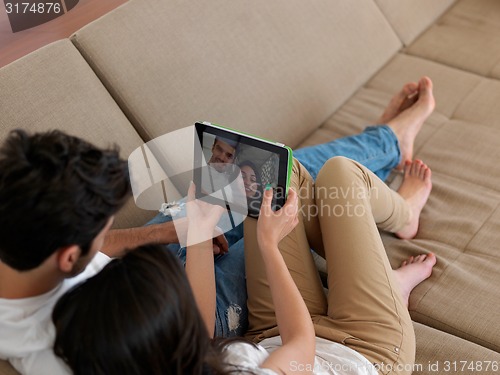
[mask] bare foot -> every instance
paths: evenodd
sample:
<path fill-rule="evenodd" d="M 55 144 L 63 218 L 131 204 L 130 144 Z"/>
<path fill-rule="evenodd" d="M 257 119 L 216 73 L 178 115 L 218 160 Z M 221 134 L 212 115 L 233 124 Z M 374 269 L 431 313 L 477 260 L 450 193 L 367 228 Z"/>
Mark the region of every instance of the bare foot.
<path fill-rule="evenodd" d="M 431 169 L 419 159 L 412 162 L 406 161 L 404 169 L 404 179 L 398 191 L 398 192 L 406 201 L 409 205 L 410 209 L 410 219 L 406 225 L 399 231 L 394 234 L 402 239 L 413 239 L 417 233 L 419 224 L 420 214 L 430 194 L 432 188 L 431 175 Z"/>
<path fill-rule="evenodd" d="M 384 112 L 378 121 L 379 124 L 386 124 L 393 119 L 403 111 L 408 108 L 415 103 L 418 98 L 418 83 L 411 82 L 404 85 L 400 92 L 399 92 L 392 98 Z"/>
<path fill-rule="evenodd" d="M 412 290 L 419 284 L 430 276 L 433 268 L 437 260 L 434 254 L 430 253 L 431 254 L 422 254 L 415 257 L 411 257 L 407 260 L 403 261 L 399 269 L 394 270 L 394 274 L 400 286 L 403 299 L 407 307 L 409 303 L 409 297 Z"/>
<path fill-rule="evenodd" d="M 434 110 L 435 104 L 435 100 L 433 96 L 433 84 L 429 77 L 422 77 L 419 81 L 417 94 L 413 96 L 402 98 L 405 92 L 411 91 L 413 86 L 408 83 L 403 89 L 391 102 L 383 116 L 387 113 L 387 117 L 392 113 L 399 113 L 394 117 L 385 123 L 393 130 L 397 137 L 399 142 L 401 153 L 401 161 L 397 168 L 403 170 L 406 160 L 413 160 L 413 149 L 414 141 L 424 122 Z"/>

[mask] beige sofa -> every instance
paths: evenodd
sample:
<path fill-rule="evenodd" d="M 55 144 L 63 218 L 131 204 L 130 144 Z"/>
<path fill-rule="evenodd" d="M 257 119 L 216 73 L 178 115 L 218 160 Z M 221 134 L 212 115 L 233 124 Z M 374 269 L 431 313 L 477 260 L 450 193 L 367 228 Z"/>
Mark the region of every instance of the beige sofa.
<path fill-rule="evenodd" d="M 280 141 L 294 147 L 315 144 L 358 132 L 378 118 L 389 99 L 405 82 L 427 75 L 433 79 L 437 106 L 416 140 L 415 156 L 427 162 L 433 170 L 434 189 L 423 212 L 419 233 L 413 241 L 401 241 L 389 235 L 382 235 L 393 266 L 409 255 L 433 251 L 439 260 L 430 279 L 419 285 L 411 296 L 410 310 L 417 336 L 417 363 L 414 373 L 497 373 L 500 365 L 500 261 L 500 2 L 496 0 L 360 0 L 356 1 L 304 0 L 213 0 L 209 2 L 170 0 L 133 0 L 75 33 L 69 40 L 58 41 L 0 69 L 0 127 L 3 137 L 12 129 L 19 127 L 33 130 L 62 129 L 102 145 L 118 142 L 125 157 L 144 142 L 199 120 L 209 120 Z M 141 211 L 131 202 L 118 218 L 116 226 L 124 227 L 143 224 L 155 212 Z M 0 362 L 0 375 L 16 373 L 4 362 Z"/>

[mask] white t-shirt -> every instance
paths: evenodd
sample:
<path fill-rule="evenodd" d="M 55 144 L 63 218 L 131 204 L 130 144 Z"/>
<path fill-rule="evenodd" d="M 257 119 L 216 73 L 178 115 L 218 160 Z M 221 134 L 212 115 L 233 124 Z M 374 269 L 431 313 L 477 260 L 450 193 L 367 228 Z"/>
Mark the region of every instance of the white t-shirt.
<path fill-rule="evenodd" d="M 9 361 L 17 371 L 23 374 L 49 375 L 72 374 L 64 362 L 53 354 L 53 345 L 55 337 L 55 331 L 51 317 L 53 308 L 60 297 L 73 286 L 93 276 L 101 270 L 111 259 L 103 253 L 97 253 L 91 262 L 82 273 L 70 279 L 66 279 L 56 288 L 40 296 L 22 299 L 0 299 L 0 358 Z"/>
<path fill-rule="evenodd" d="M 378 375 L 376 368 L 362 355 L 346 346 L 322 338 L 316 337 L 316 352 L 314 368 L 310 368 L 296 361 L 291 360 L 289 369 L 282 369 L 291 373 L 295 371 L 312 370 L 314 374 L 327 375 L 325 374 L 345 375 L 349 374 L 364 375 Z M 241 342 L 230 344 L 226 349 L 226 359 L 227 363 L 238 366 L 243 369 L 251 370 L 253 373 L 265 375 L 277 375 L 273 370 L 258 368 L 267 358 L 271 352 L 282 346 L 281 337 L 277 336 L 263 340 L 257 347 Z"/>

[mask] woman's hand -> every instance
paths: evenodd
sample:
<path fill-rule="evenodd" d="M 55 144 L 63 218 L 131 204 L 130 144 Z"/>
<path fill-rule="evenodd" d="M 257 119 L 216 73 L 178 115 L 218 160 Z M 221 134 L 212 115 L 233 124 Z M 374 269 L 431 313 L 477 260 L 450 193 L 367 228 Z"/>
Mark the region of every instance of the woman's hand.
<path fill-rule="evenodd" d="M 187 246 L 214 238 L 213 237 L 216 232 L 216 236 L 220 235 L 220 230 L 216 231 L 216 226 L 220 219 L 222 214 L 225 210 L 223 207 L 211 204 L 195 198 L 195 186 L 192 182 L 188 191 L 188 197 L 186 205 L 188 224 Z"/>
<path fill-rule="evenodd" d="M 294 361 L 303 365 L 304 372 L 299 370 L 299 374 L 310 373 L 308 370 L 313 368 L 315 353 L 315 333 L 310 314 L 300 293 L 290 273 L 284 258 L 278 247 L 279 241 L 289 234 L 298 223 L 298 200 L 297 193 L 290 188 L 286 204 L 280 210 L 273 212 L 271 208 L 272 191 L 266 189 L 257 226 L 257 236 L 267 280 L 271 294 L 282 342 L 282 346 L 271 353 L 260 366 L 278 373 L 289 373 L 290 363 Z M 289 246 L 286 252 L 288 260 L 293 256 L 293 252 L 305 251 L 309 253 L 309 247 L 293 247 Z"/>
<path fill-rule="evenodd" d="M 257 226 L 257 237 L 260 249 L 262 249 L 268 246 L 277 246 L 278 244 L 285 236 L 289 234 L 298 223 L 298 200 L 297 193 L 292 189 L 290 189 L 286 203 L 281 209 L 275 212 L 272 210 L 271 205 L 273 194 L 272 189 L 266 190 L 264 190 L 263 199 Z"/>

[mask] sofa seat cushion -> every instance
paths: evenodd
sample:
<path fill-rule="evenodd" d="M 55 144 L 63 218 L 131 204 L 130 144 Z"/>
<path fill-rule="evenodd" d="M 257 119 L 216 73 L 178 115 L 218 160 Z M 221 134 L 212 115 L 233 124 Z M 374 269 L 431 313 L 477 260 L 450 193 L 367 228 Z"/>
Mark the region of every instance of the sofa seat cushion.
<path fill-rule="evenodd" d="M 0 129 L 3 139 L 12 129 L 21 128 L 34 132 L 58 129 L 83 138 L 101 147 L 107 147 L 117 143 L 120 147 L 122 157 L 127 158 L 132 151 L 143 143 L 138 134 L 75 47 L 69 40 L 63 40 L 49 45 L 30 54 L 0 70 Z M 126 206 L 116 219 L 115 227 L 125 227 L 143 224 L 151 216 L 151 212 L 138 209 L 131 198 Z"/>
<path fill-rule="evenodd" d="M 418 286 L 411 295 L 410 312 L 415 320 L 471 341 L 496 351 L 500 351 L 500 331 L 498 307 L 500 303 L 500 268 L 500 253 L 498 249 L 498 236 L 500 227 L 500 107 L 492 103 L 500 103 L 500 82 L 412 56 L 399 54 L 391 61 L 302 145 L 308 145 L 359 132 L 367 125 L 374 123 L 393 94 L 406 82 L 417 79 L 424 74 L 433 78 L 437 105 L 435 110 L 423 127 L 415 142 L 415 157 L 421 159 L 431 167 L 433 175 L 433 191 L 422 213 L 419 231 L 415 240 L 403 241 L 384 233 L 383 238 L 393 267 L 397 267 L 404 258 L 424 252 L 435 252 L 438 260 L 431 278 Z M 402 174 L 394 173 L 392 186 L 396 188 Z M 487 115 L 481 111 L 488 105 Z"/>
<path fill-rule="evenodd" d="M 414 326 L 416 337 L 416 355 L 414 369 L 414 374 L 425 375 L 430 375 L 452 373 L 460 373 L 464 374 L 469 373 L 492 374 L 497 373 L 500 365 L 500 354 L 496 352 L 460 338 L 418 323 L 414 322 Z"/>
<path fill-rule="evenodd" d="M 144 139 L 151 139 L 201 120 L 210 121 L 285 143 L 293 147 L 314 130 L 393 56 L 402 45 L 374 1 L 362 0 L 357 2 L 284 0 L 228 1 L 193 2 L 172 0 L 133 0 L 74 34 L 72 40 L 109 90 Z"/>
<path fill-rule="evenodd" d="M 431 27 L 407 49 L 407 53 L 436 61 L 454 67 L 476 73 L 486 77 L 500 78 L 500 2 L 496 0 L 459 0 L 456 5 Z"/>

